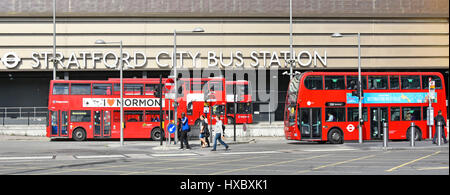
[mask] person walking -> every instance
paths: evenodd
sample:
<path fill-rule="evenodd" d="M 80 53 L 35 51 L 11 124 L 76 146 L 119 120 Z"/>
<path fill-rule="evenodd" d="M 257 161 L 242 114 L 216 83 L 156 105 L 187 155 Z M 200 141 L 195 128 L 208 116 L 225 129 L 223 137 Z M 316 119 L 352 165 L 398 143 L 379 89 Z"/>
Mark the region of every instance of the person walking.
<path fill-rule="evenodd" d="M 446 123 L 445 119 L 442 115 L 442 111 L 440 110 L 439 110 L 437 115 L 434 120 L 435 124 L 435 134 L 433 139 L 433 143 L 436 144 L 436 139 L 438 136 L 437 125 L 438 121 L 441 122 L 442 125 L 441 130 L 441 136 L 444 140 L 445 145 L 447 143 L 448 143 L 447 139 L 446 139 L 444 127 L 446 127 Z"/>
<path fill-rule="evenodd" d="M 188 120 L 184 113 L 182 113 L 181 126 L 182 124 L 181 133 L 181 141 L 180 139 L 181 144 L 180 149 L 182 149 L 184 148 L 183 143 L 185 144 L 187 149 L 191 149 L 188 142 L 188 137 L 187 135 L 190 130 L 190 128 L 188 124 Z"/>
<path fill-rule="evenodd" d="M 203 122 L 202 122 L 205 128 L 205 142 L 207 143 L 207 147 L 210 147 L 210 143 L 209 138 L 211 134 L 210 133 L 209 127 L 208 120 L 207 118 L 203 116 L 204 120 L 203 118 Z"/>
<path fill-rule="evenodd" d="M 205 125 L 204 121 L 204 117 L 202 114 L 200 117 L 201 121 L 200 122 L 200 131 L 199 138 L 201 142 L 201 146 L 202 148 L 206 147 L 206 143 L 205 139 L 207 136 L 206 137 L 207 132 L 206 134 L 207 129 L 207 125 Z"/>
<path fill-rule="evenodd" d="M 222 139 L 224 134 L 223 129 L 223 123 L 220 119 L 219 116 L 215 116 L 214 119 L 216 119 L 216 123 L 213 128 L 213 133 L 212 131 L 214 138 L 214 142 L 213 149 L 210 151 L 216 151 L 217 144 L 217 140 L 218 141 L 224 146 L 227 151 L 229 147 Z"/>

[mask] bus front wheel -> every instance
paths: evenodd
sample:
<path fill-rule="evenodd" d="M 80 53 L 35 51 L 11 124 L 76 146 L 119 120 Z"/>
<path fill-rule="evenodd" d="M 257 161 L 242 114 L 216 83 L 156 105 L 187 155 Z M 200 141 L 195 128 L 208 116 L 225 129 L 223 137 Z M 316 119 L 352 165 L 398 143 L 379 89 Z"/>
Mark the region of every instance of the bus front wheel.
<path fill-rule="evenodd" d="M 343 144 L 344 140 L 342 132 L 338 129 L 333 128 L 333 129 L 330 130 L 328 134 L 328 139 L 331 144 Z"/>
<path fill-rule="evenodd" d="M 85 141 L 86 139 L 86 133 L 84 129 L 82 128 L 77 128 L 73 131 L 72 138 L 76 141 Z"/>

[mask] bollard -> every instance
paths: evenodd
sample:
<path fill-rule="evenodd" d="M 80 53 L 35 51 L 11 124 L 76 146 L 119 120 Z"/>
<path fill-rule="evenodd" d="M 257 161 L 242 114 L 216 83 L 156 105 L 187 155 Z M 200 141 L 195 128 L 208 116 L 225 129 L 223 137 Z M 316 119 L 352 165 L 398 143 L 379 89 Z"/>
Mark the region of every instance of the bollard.
<path fill-rule="evenodd" d="M 441 142 L 442 134 L 441 136 L 442 132 L 442 126 L 441 121 L 437 121 L 436 132 L 437 130 L 437 145 L 440 146 L 441 146 Z"/>
<path fill-rule="evenodd" d="M 411 126 L 410 139 L 410 146 L 413 147 L 415 146 L 415 135 L 414 137 L 415 133 L 415 123 L 413 122 L 411 122 Z"/>
<path fill-rule="evenodd" d="M 387 122 L 383 122 L 383 147 L 386 149 L 388 146 L 388 136 L 389 132 L 388 131 L 388 127 Z"/>

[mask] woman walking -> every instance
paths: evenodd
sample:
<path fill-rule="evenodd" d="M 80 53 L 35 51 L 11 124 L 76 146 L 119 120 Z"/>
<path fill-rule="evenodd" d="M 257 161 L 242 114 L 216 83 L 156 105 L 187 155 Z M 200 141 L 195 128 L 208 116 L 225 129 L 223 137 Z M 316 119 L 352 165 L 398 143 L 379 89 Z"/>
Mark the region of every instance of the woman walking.
<path fill-rule="evenodd" d="M 213 133 L 212 131 L 214 138 L 214 142 L 213 149 L 210 151 L 216 151 L 217 141 L 218 141 L 224 146 L 227 151 L 229 147 L 222 139 L 224 134 L 223 129 L 223 124 L 218 115 L 214 117 L 216 119 L 216 123 L 213 128 Z"/>

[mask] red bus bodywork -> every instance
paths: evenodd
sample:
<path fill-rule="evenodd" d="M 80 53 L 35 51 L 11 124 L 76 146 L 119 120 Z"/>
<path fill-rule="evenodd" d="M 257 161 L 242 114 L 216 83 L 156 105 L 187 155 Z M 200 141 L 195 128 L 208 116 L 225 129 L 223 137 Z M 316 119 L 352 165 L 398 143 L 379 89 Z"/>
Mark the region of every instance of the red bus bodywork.
<path fill-rule="evenodd" d="M 356 80 L 359 73 L 347 72 L 307 72 L 300 75 L 296 75 L 290 82 L 286 99 L 285 110 L 285 124 L 284 130 L 286 139 L 291 140 L 327 141 L 334 143 L 341 143 L 345 140 L 359 140 L 358 121 L 358 108 L 357 97 L 351 95 L 353 90 L 351 82 Z M 428 103 L 428 80 L 431 76 L 436 83 L 436 100 L 432 104 L 435 117 L 440 110 L 447 120 L 446 95 L 443 74 L 432 72 L 362 72 L 362 85 L 368 88 L 363 90 L 364 96 L 362 102 L 364 121 L 362 127 L 363 140 L 373 140 L 382 139 L 383 132 L 382 127 L 382 122 L 388 122 L 389 139 L 409 139 L 411 122 L 414 122 L 418 130 L 415 139 L 426 139 L 434 136 L 435 128 L 433 124 L 431 136 L 429 132 L 426 119 Z M 339 136 L 333 138 L 333 134 Z"/>
<path fill-rule="evenodd" d="M 50 90 L 48 106 L 49 114 L 49 120 L 47 124 L 47 137 L 54 138 L 73 138 L 77 135 L 84 139 L 101 138 L 120 138 L 120 99 L 120 79 L 110 79 L 108 80 L 52 80 L 50 83 Z M 159 119 L 159 98 L 154 96 L 154 91 L 155 87 L 159 87 L 160 79 L 123 79 L 124 89 L 124 138 L 149 138 L 156 139 L 161 138 L 161 129 Z M 164 117 L 166 122 L 163 126 L 168 124 L 167 116 L 169 101 L 164 99 L 164 93 L 162 93 Z M 163 81 L 163 90 L 164 88 L 165 78 Z M 166 138 L 169 132 L 165 132 Z M 79 135 L 84 132 L 84 136 Z"/>
<path fill-rule="evenodd" d="M 200 116 L 203 115 L 208 118 L 209 125 L 211 122 L 211 116 L 219 116 L 224 123 L 227 124 L 226 113 L 226 104 L 225 81 L 224 77 L 212 77 L 208 78 L 180 78 L 178 82 L 178 90 L 179 96 L 177 100 L 178 106 L 178 117 L 181 117 L 181 113 L 185 113 L 188 120 L 189 125 L 199 125 L 200 120 Z M 215 124 L 215 120 L 213 120 L 211 124 Z"/>
<path fill-rule="evenodd" d="M 235 120 L 237 124 L 245 124 L 243 123 L 249 124 L 253 123 L 253 112 L 252 95 L 251 87 L 248 81 L 242 80 L 238 81 L 225 81 L 226 85 L 227 115 L 227 120 L 231 125 Z M 233 90 L 235 87 L 238 91 L 236 93 L 236 101 L 237 105 L 236 120 L 234 113 L 234 95 Z"/>

